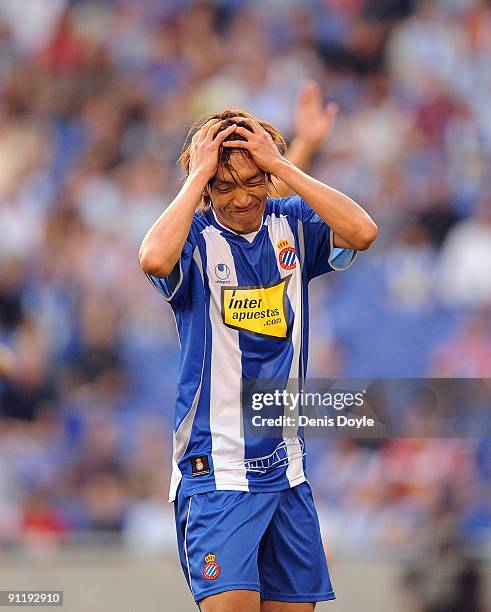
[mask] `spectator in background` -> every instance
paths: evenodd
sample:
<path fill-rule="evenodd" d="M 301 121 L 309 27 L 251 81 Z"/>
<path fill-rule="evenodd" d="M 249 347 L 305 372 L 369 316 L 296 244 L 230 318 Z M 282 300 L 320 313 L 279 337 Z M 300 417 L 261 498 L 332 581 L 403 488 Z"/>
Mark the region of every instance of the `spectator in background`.
<path fill-rule="evenodd" d="M 483 311 L 471 315 L 468 320 L 456 334 L 448 339 L 436 349 L 430 368 L 430 373 L 435 377 L 451 378 L 466 377 L 479 377 L 488 378 L 491 370 L 491 338 L 490 311 Z"/>
<path fill-rule="evenodd" d="M 57 398 L 57 393 L 52 374 L 48 368 L 49 364 L 47 356 L 46 338 L 42 335 L 42 331 L 33 319 L 26 317 L 13 335 L 13 349 L 15 358 L 10 360 L 10 366 L 9 376 L 0 392 L 0 416 L 30 420 L 34 420 L 40 411 L 54 408 Z"/>
<path fill-rule="evenodd" d="M 491 306 L 491 285 L 489 272 L 491 268 L 491 188 L 481 195 L 475 216 L 461 221 L 451 229 L 442 247 L 440 289 L 443 299 L 452 306 L 461 306 L 473 308 L 484 306 Z"/>
<path fill-rule="evenodd" d="M 416 609 L 421 612 L 480 612 L 484 612 L 484 602 L 482 588 L 482 576 L 480 564 L 465 546 L 458 532 L 456 512 L 449 499 L 436 495 L 431 512 L 431 520 L 418 537 L 419 551 L 408 568 L 404 577 L 404 586 Z"/>

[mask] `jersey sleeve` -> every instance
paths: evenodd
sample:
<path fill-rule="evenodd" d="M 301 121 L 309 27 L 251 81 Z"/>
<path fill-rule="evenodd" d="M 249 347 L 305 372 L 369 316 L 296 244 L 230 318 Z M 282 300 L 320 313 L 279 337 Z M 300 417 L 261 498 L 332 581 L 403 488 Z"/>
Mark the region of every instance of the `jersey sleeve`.
<path fill-rule="evenodd" d="M 334 247 L 334 233 L 328 225 L 313 210 L 299 195 L 285 198 L 281 205 L 282 211 L 300 222 L 299 233 L 300 248 L 303 252 L 303 264 L 306 269 L 308 280 L 331 271 L 342 271 L 348 268 L 353 262 L 358 252 L 352 249 Z"/>
<path fill-rule="evenodd" d="M 160 278 L 147 273 L 145 273 L 151 283 L 164 298 L 167 301 L 173 306 L 177 306 L 184 302 L 190 285 L 190 274 L 194 251 L 197 246 L 197 230 L 194 219 L 191 228 L 181 253 L 180 257 L 169 276 Z"/>

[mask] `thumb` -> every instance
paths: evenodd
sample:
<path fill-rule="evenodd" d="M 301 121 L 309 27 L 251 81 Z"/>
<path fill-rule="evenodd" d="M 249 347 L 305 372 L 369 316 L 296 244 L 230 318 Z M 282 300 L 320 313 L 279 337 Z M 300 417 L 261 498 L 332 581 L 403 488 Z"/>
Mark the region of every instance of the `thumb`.
<path fill-rule="evenodd" d="M 339 110 L 339 108 L 338 104 L 334 102 L 331 102 L 326 105 L 324 112 L 326 117 L 330 122 L 334 121 Z"/>

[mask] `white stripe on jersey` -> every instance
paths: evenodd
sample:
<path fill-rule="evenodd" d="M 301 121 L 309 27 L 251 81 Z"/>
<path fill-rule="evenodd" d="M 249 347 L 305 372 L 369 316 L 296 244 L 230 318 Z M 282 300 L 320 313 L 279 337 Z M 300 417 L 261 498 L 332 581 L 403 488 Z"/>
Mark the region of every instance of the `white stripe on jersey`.
<path fill-rule="evenodd" d="M 224 325 L 221 319 L 221 284 L 217 282 L 215 271 L 217 265 L 225 264 L 230 272 L 228 279 L 233 287 L 238 285 L 235 263 L 229 244 L 218 229 L 209 225 L 202 233 L 206 244 L 208 282 L 211 294 L 209 311 L 212 331 L 210 407 L 210 428 L 212 444 L 212 456 L 215 480 L 217 490 L 237 490 L 248 491 L 249 487 L 244 463 L 245 453 L 244 439 L 241 435 L 241 422 L 242 414 L 239 408 L 241 404 L 242 355 L 239 345 L 239 332 Z M 231 465 L 238 466 L 231 469 Z"/>
<path fill-rule="evenodd" d="M 268 228 L 269 238 L 276 256 L 277 267 L 281 278 L 292 275 L 287 288 L 287 293 L 294 315 L 294 321 L 291 336 L 293 347 L 293 356 L 288 380 L 294 380 L 294 388 L 289 388 L 293 385 L 289 381 L 288 391 L 292 393 L 300 392 L 299 383 L 299 365 L 301 357 L 302 339 L 302 280 L 301 269 L 298 264 L 292 271 L 282 268 L 279 262 L 277 243 L 282 240 L 287 240 L 291 246 L 295 246 L 295 238 L 286 216 L 277 217 L 269 214 L 265 221 Z M 303 468 L 303 449 L 296 431 L 292 433 L 291 428 L 283 427 L 283 437 L 288 450 L 288 464 L 286 475 L 291 487 L 305 481 L 305 476 Z M 290 411 L 289 411 L 289 416 L 298 416 Z M 285 406 L 285 411 L 289 409 Z"/>

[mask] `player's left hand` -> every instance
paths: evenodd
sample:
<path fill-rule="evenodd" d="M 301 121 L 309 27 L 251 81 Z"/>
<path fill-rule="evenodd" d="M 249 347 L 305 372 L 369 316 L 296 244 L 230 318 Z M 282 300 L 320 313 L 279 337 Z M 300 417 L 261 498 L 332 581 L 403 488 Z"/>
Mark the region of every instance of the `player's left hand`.
<path fill-rule="evenodd" d="M 295 138 L 304 146 L 313 152 L 317 150 L 324 140 L 328 138 L 333 128 L 338 110 L 337 104 L 331 102 L 324 106 L 321 89 L 315 81 L 308 81 L 302 88 L 298 97 L 295 110 Z"/>
<path fill-rule="evenodd" d="M 232 120 L 238 124 L 242 123 L 246 123 L 253 130 L 252 132 L 245 128 L 237 125 L 235 133 L 243 136 L 246 140 L 240 140 L 226 141 L 222 143 L 222 147 L 233 148 L 239 148 L 248 150 L 251 154 L 257 166 L 263 171 L 274 175 L 276 168 L 283 158 L 278 149 L 271 136 L 256 120 L 243 117 L 234 117 Z"/>

